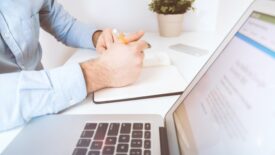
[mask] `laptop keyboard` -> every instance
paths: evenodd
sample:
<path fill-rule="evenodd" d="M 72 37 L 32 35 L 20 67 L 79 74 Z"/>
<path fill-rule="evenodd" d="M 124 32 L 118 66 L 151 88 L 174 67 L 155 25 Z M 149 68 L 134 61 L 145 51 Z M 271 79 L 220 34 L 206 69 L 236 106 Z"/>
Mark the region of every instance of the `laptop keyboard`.
<path fill-rule="evenodd" d="M 86 123 L 84 128 L 73 152 L 73 155 L 124 155 L 128 154 L 133 155 L 151 155 L 151 123 Z"/>

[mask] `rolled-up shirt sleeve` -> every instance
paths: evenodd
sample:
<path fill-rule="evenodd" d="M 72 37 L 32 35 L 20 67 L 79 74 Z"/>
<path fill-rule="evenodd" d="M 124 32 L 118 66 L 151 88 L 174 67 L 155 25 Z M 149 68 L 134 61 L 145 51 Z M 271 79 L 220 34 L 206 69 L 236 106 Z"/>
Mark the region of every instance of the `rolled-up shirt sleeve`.
<path fill-rule="evenodd" d="M 62 5 L 61 5 L 55 0 L 45 0 L 45 2 L 42 8 L 39 13 L 41 27 L 45 30 L 51 34 L 59 41 L 69 46 L 79 48 L 86 48 L 90 49 L 95 47 L 94 46 L 92 42 L 92 36 L 93 34 L 96 30 L 95 26 L 87 25 L 78 21 L 67 12 L 63 9 Z"/>
<path fill-rule="evenodd" d="M 16 73 L 0 74 L 0 92 L 1 96 L 0 109 L 0 131 L 7 130 L 23 124 L 28 121 L 35 117 L 41 116 L 43 115 L 57 113 L 62 110 L 71 106 L 83 100 L 87 96 L 85 81 L 79 64 L 71 64 L 54 69 L 50 70 L 34 71 L 24 71 Z"/>

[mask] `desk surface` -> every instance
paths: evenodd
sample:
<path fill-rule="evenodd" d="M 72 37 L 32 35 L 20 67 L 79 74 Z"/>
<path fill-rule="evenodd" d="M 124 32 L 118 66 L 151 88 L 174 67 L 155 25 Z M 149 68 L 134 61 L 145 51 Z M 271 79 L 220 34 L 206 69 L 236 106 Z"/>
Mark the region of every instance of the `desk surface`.
<path fill-rule="evenodd" d="M 147 33 L 144 37 L 145 40 L 149 42 L 155 50 L 164 51 L 168 52 L 173 64 L 178 67 L 181 74 L 186 81 L 191 82 L 191 81 L 203 65 L 208 59 L 221 41 L 224 36 L 216 34 L 213 32 L 189 32 L 187 33 L 183 33 L 180 37 L 172 38 L 162 38 L 157 34 L 151 33 Z M 173 104 L 178 98 L 180 96 L 171 96 L 165 97 L 130 101 L 104 104 L 95 104 L 91 102 L 91 97 L 87 97 L 83 102 L 62 112 L 62 114 L 158 114 L 164 117 L 165 115 Z M 200 57 L 198 57 L 183 53 L 174 51 L 168 48 L 171 44 L 181 43 L 208 50 L 209 51 L 207 55 Z M 0 154 L 22 129 L 24 127 L 20 127 L 15 129 L 5 132 L 0 133 Z M 96 56 L 95 52 L 93 52 L 86 50 L 79 50 L 69 59 L 67 63 L 84 61 L 85 60 Z"/>

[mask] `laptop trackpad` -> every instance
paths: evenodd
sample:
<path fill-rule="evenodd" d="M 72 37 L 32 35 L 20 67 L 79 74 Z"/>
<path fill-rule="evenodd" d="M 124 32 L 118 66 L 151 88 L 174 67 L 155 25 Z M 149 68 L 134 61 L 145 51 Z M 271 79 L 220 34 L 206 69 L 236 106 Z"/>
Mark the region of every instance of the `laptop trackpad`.
<path fill-rule="evenodd" d="M 4 152 L 3 155 L 8 154 L 20 154 L 24 155 L 35 154 L 71 154 L 76 145 L 77 141 L 85 124 L 85 119 L 78 119 L 81 117 L 72 117 L 68 115 L 53 115 L 49 116 L 38 118 L 30 122 L 19 134 L 11 143 Z"/>

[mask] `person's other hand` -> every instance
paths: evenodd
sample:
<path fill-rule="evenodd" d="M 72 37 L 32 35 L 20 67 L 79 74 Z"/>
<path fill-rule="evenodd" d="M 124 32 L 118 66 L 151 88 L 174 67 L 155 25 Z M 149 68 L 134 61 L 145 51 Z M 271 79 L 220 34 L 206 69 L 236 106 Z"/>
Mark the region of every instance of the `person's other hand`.
<path fill-rule="evenodd" d="M 110 44 L 108 49 L 100 55 L 100 57 L 94 60 L 89 60 L 80 64 L 85 78 L 87 88 L 87 92 L 90 93 L 103 88 L 110 87 L 122 87 L 134 83 L 138 78 L 140 74 L 142 68 L 142 64 L 144 56 L 143 50 L 148 48 L 148 44 L 144 41 L 140 40 L 140 41 L 130 43 L 127 45 L 120 43 L 116 43 Z"/>
<path fill-rule="evenodd" d="M 109 49 L 112 44 L 117 40 L 116 36 L 112 33 L 112 29 L 108 28 L 109 29 L 105 29 L 102 31 L 98 31 L 94 33 L 93 38 L 93 42 L 95 47 L 98 52 L 102 53 L 108 49 Z M 137 41 L 144 35 L 144 32 L 142 31 L 140 31 L 135 33 L 127 35 L 125 38 L 127 41 L 129 43 Z"/>

